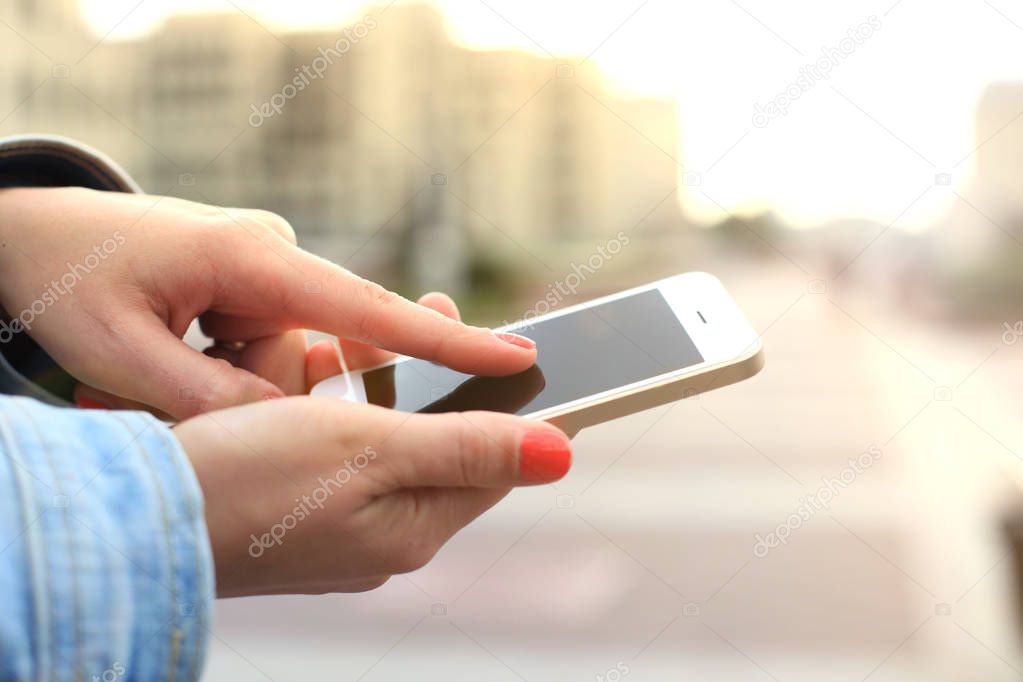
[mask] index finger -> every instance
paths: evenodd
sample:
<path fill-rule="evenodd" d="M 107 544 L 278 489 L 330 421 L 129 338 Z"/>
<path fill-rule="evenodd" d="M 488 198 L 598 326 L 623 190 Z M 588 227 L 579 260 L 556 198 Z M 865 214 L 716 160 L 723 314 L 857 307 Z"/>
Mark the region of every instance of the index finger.
<path fill-rule="evenodd" d="M 290 326 L 307 328 L 366 343 L 401 354 L 423 358 L 469 374 L 502 375 L 516 373 L 530 367 L 537 360 L 534 341 L 521 336 L 468 325 L 408 300 L 339 266 L 293 246 L 281 243 L 276 254 L 263 247 L 259 258 L 242 256 L 243 281 L 272 278 L 276 288 L 293 294 L 284 311 L 274 310 L 265 313 L 286 318 Z M 251 292 L 251 287 L 240 288 Z"/>

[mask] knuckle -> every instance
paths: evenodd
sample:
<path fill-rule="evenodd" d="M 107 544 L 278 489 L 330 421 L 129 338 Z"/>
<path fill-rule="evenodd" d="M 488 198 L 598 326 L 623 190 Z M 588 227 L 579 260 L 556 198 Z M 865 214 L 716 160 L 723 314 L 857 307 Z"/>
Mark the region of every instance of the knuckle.
<path fill-rule="evenodd" d="M 373 330 L 379 336 L 381 326 L 386 325 L 390 309 L 402 299 L 399 295 L 374 282 L 360 278 L 357 282 L 357 296 L 363 312 L 358 322 L 358 329 L 364 333 Z"/>
<path fill-rule="evenodd" d="M 190 391 L 185 390 L 182 395 L 183 400 L 194 403 L 193 408 L 195 413 L 204 413 L 212 410 L 238 404 L 242 399 L 242 393 L 237 382 L 232 381 L 236 370 L 230 362 L 222 358 L 213 358 L 214 370 L 210 376 L 195 389 Z"/>
<path fill-rule="evenodd" d="M 392 550 L 386 558 L 386 567 L 388 572 L 392 574 L 410 573 L 422 569 L 432 560 L 436 553 L 437 548 L 426 538 L 411 536 L 404 544 Z"/>
<path fill-rule="evenodd" d="M 297 245 L 297 239 L 295 231 L 288 221 L 277 213 L 260 209 L 252 209 L 249 213 L 256 222 L 268 228 L 293 245 Z"/>
<path fill-rule="evenodd" d="M 487 481 L 492 470 L 490 457 L 491 443 L 489 438 L 483 430 L 469 423 L 458 424 L 458 442 L 456 455 L 461 483 L 466 486 L 474 486 L 483 484 Z"/>
<path fill-rule="evenodd" d="M 422 539 L 411 539 L 393 558 L 394 573 L 410 573 L 425 567 L 435 555 L 435 549 L 432 544 Z"/>
<path fill-rule="evenodd" d="M 369 280 L 361 280 L 362 294 L 367 303 L 377 306 L 389 306 L 397 302 L 400 298 L 396 293 L 376 283 Z"/>
<path fill-rule="evenodd" d="M 249 237 L 244 226 L 236 219 L 224 213 L 218 213 L 199 223 L 195 237 L 194 242 L 201 252 L 210 253 L 221 253 L 226 250 L 235 250 L 240 241 Z"/>
<path fill-rule="evenodd" d="M 288 221 L 276 214 L 268 211 L 253 209 L 236 210 L 230 209 L 221 209 L 201 222 L 200 237 L 211 245 L 230 248 L 234 248 L 238 244 L 254 238 L 265 239 L 271 235 L 276 235 L 293 245 L 297 244 L 297 238 L 294 230 Z"/>

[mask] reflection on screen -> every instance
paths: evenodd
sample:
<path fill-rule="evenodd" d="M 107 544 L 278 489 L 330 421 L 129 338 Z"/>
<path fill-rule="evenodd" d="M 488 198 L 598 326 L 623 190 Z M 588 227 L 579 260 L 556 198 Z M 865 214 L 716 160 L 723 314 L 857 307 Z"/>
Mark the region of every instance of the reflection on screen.
<path fill-rule="evenodd" d="M 483 410 L 528 414 L 690 366 L 704 360 L 659 290 L 654 289 L 572 313 L 510 330 L 535 340 L 538 348 L 537 364 L 525 371 L 508 377 L 478 377 L 454 371 L 439 365 L 415 359 L 372 370 L 363 375 L 369 402 L 405 411 L 436 412 Z"/>

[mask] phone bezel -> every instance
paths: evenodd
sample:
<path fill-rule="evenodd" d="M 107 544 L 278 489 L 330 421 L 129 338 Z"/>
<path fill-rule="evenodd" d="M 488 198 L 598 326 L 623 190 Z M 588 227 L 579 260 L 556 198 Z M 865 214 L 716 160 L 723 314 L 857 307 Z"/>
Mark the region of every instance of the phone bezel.
<path fill-rule="evenodd" d="M 696 364 L 537 411 L 521 415 L 525 418 L 550 421 L 605 402 L 620 399 L 737 364 L 759 355 L 762 349 L 759 335 L 746 320 L 738 306 L 718 278 L 704 272 L 688 272 L 602 297 L 498 328 L 495 331 L 505 331 L 568 315 L 609 302 L 654 289 L 659 289 L 679 322 L 693 341 L 704 360 Z M 364 384 L 361 377 L 363 373 L 413 359 L 406 356 L 400 356 L 380 365 L 351 372 L 351 384 L 339 375 L 319 383 L 313 388 L 312 395 L 330 395 L 358 402 L 367 402 Z"/>

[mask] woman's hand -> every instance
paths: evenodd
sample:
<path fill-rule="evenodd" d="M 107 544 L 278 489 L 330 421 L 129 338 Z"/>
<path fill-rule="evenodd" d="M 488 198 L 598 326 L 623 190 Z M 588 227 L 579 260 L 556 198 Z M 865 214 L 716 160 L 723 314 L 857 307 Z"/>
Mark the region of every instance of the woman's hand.
<path fill-rule="evenodd" d="M 206 518 L 213 548 L 219 596 L 285 593 L 312 593 L 368 590 L 383 584 L 390 576 L 423 567 L 452 535 L 506 495 L 512 487 L 559 480 L 569 469 L 571 456 L 568 438 L 554 427 L 509 415 L 481 412 L 435 415 L 410 414 L 327 398 L 295 397 L 205 414 L 182 422 L 173 429 L 191 460 L 206 497 Z"/>
<path fill-rule="evenodd" d="M 315 329 L 358 342 L 359 353 L 372 354 L 371 347 L 424 358 L 469 373 L 502 375 L 524 370 L 535 361 L 535 349 L 529 340 L 468 326 L 409 301 L 295 246 L 295 235 L 286 221 L 269 212 L 215 207 L 172 198 L 100 192 L 78 188 L 23 188 L 0 190 L 0 224 L 2 230 L 0 302 L 11 317 L 7 333 L 26 331 L 63 367 L 85 384 L 180 418 L 223 407 L 301 392 L 305 388 L 290 367 L 306 355 L 302 328 Z M 188 347 L 180 339 L 194 318 L 219 345 L 204 355 Z"/>

